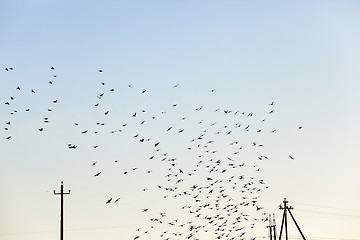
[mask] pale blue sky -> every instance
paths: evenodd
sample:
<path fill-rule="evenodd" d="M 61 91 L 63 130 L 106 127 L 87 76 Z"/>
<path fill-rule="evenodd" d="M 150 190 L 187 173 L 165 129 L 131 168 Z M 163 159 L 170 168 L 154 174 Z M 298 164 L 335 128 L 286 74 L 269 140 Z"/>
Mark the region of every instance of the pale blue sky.
<path fill-rule="evenodd" d="M 223 159 L 233 153 L 227 142 L 238 140 L 244 147 L 243 151 L 234 157 L 238 163 L 245 162 L 247 167 L 243 174 L 264 180 L 271 187 L 261 192 L 260 202 L 266 213 L 275 213 L 279 231 L 281 211 L 277 208 L 285 196 L 295 208 L 293 212 L 307 239 L 360 239 L 360 209 L 357 205 L 360 200 L 359 149 L 360 93 L 360 31 L 360 4 L 355 1 L 273 1 L 75 1 L 2 1 L 0 12 L 1 31 L 0 38 L 0 115 L 2 126 L 0 143 L 2 172 L 0 179 L 0 239 L 8 240 L 31 239 L 40 240 L 58 238 L 59 199 L 51 193 L 55 188 L 58 192 L 61 179 L 72 193 L 66 197 L 66 239 L 134 239 L 137 227 L 144 231 L 152 226 L 148 219 L 154 214 L 166 210 L 168 220 L 193 221 L 178 207 L 190 203 L 186 200 L 161 199 L 163 194 L 155 186 L 166 183 L 167 165 L 158 159 L 152 162 L 147 159 L 154 152 L 153 142 L 161 141 L 161 150 L 178 159 L 177 167 L 190 171 L 198 163 L 197 154 L 186 150 L 192 138 L 208 128 L 211 133 L 222 130 L 224 125 L 242 124 L 242 130 L 228 135 L 211 135 L 216 144 L 216 157 Z M 267 229 L 260 223 L 254 230 L 243 224 L 249 230 L 246 238 L 267 236 Z M 202 168 L 193 179 L 186 179 L 182 186 L 202 183 L 206 173 Z M 150 233 L 147 239 L 159 239 L 159 234 L 166 227 L 157 225 Z M 151 138 L 151 143 L 142 145 L 132 136 L 139 133 Z M 263 151 L 250 147 L 253 141 L 264 144 Z M 118 203 L 110 205 L 104 203 L 110 198 L 122 197 Z M 265 154 L 271 158 L 267 161 L 257 161 L 258 154 Z M 214 239 L 215 235 L 199 233 L 198 238 Z M 290 223 L 290 236 L 299 237 L 294 226 Z M 239 115 L 224 115 L 223 110 L 240 111 Z M 68 143 L 78 144 L 78 148 L 72 152 L 67 148 Z M 124 175 L 123 171 L 130 171 L 134 166 L 139 168 L 134 174 Z M 233 199 L 241 199 L 243 195 L 229 191 Z M 242 131 L 247 124 L 254 126 L 250 132 Z M 145 207 L 151 208 L 148 216 L 140 211 Z M 253 163 L 261 167 L 261 172 L 254 172 Z M 125 132 L 112 134 L 108 132 L 122 128 Z M 254 112 L 252 119 L 240 114 Z M 49 117 L 49 124 L 43 124 L 43 117 Z M 106 126 L 97 126 L 95 122 L 106 122 Z M 93 175 L 99 171 L 103 172 L 97 179 Z M 103 92 L 105 96 L 100 100 L 96 97 Z M 175 132 L 185 128 L 184 135 Z M 169 231 L 185 231 L 169 227 Z M 144 195 L 141 188 L 150 188 Z M 99 108 L 94 107 L 95 102 L 100 102 Z M 88 129 L 91 134 L 80 134 Z M 295 156 L 295 161 L 290 160 L 289 155 Z M 175 128 L 171 131 L 165 131 L 170 126 Z M 11 66 L 14 71 L 4 71 Z M 202 106 L 201 112 L 193 110 Z M 109 109 L 109 116 L 102 114 Z M 137 118 L 130 117 L 137 111 Z M 15 114 L 10 114 L 14 109 L 19 111 Z M 120 125 L 129 123 L 125 129 Z M 37 130 L 44 126 L 43 133 Z M 186 116 L 186 121 L 179 120 Z"/>

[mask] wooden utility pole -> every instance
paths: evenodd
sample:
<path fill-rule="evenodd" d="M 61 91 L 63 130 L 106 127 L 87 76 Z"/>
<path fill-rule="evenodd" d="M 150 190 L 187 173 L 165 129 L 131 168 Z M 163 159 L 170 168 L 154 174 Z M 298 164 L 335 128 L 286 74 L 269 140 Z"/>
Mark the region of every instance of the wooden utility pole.
<path fill-rule="evenodd" d="M 61 188 L 60 193 L 56 193 L 54 189 L 54 195 L 60 195 L 61 197 L 61 205 L 60 222 L 60 240 L 63 240 L 63 218 L 64 220 L 63 215 L 64 217 L 63 212 L 63 195 L 66 194 L 70 194 L 70 189 L 68 192 L 64 193 L 63 189 L 64 189 L 63 185 L 63 181 L 61 181 Z"/>
<path fill-rule="evenodd" d="M 275 214 L 273 214 L 273 224 L 272 228 L 273 226 L 274 240 L 276 240 L 276 225 L 275 218 Z"/>
<path fill-rule="evenodd" d="M 287 210 L 290 214 L 290 215 L 294 222 L 297 228 L 301 235 L 303 240 L 306 240 L 305 237 L 302 232 L 296 221 L 291 212 L 291 210 L 294 208 L 290 206 L 290 207 L 287 206 L 288 200 L 287 202 L 286 197 L 283 202 L 284 206 L 279 205 L 281 206 L 279 208 L 284 210 L 283 215 L 281 227 L 280 232 L 279 240 L 281 240 L 282 235 L 283 227 L 285 224 L 285 228 L 286 240 L 288 240 L 288 236 L 287 221 Z"/>
<path fill-rule="evenodd" d="M 271 215 L 269 215 L 269 224 L 268 229 L 269 227 L 269 232 L 270 240 L 274 240 L 273 239 L 272 224 Z"/>
<path fill-rule="evenodd" d="M 273 218 L 273 220 L 271 215 L 269 215 L 269 225 L 268 227 L 269 229 L 270 240 L 276 240 L 276 227 L 275 218 L 275 214 L 273 214 Z"/>

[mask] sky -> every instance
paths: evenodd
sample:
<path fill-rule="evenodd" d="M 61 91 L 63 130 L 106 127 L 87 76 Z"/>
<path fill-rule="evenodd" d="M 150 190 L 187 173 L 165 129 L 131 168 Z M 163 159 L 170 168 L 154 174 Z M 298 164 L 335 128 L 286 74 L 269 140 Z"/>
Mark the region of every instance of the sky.
<path fill-rule="evenodd" d="M 0 184 L 0 239 L 9 240 L 58 239 L 59 233 L 60 197 L 52 192 L 59 192 L 61 180 L 71 193 L 65 196 L 65 239 L 185 239 L 191 234 L 191 239 L 268 239 L 267 216 L 275 214 L 278 235 L 283 214 L 279 207 L 285 197 L 293 208 L 292 212 L 307 240 L 331 239 L 360 240 L 360 179 L 359 170 L 360 102 L 360 29 L 360 3 L 356 1 L 163 1 L 4 1 L 0 10 L 0 116 L 2 127 L 0 133 L 1 167 Z M 289 217 L 289 235 L 292 240 L 302 238 Z M 253 205 L 243 206 L 248 201 L 256 201 Z"/>

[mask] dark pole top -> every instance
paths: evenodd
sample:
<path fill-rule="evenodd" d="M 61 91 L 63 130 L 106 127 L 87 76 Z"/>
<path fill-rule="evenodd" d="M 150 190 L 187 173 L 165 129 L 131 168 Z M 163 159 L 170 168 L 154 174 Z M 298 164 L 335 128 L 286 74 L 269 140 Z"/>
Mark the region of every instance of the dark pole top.
<path fill-rule="evenodd" d="M 68 190 L 68 192 L 65 192 L 63 191 L 64 187 L 63 181 L 61 181 L 60 193 L 56 193 L 55 189 L 54 192 L 55 195 L 62 194 L 60 195 L 64 194 L 68 194 L 72 191 Z"/>

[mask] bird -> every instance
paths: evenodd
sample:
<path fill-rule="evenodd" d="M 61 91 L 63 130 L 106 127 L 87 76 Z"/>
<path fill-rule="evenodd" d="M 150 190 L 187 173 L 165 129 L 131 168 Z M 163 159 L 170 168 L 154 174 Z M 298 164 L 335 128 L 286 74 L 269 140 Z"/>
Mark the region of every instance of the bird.
<path fill-rule="evenodd" d="M 15 88 L 18 90 L 20 90 L 20 87 L 18 86 Z"/>
<path fill-rule="evenodd" d="M 104 71 L 101 69 L 99 69 L 98 72 L 101 73 Z"/>
<path fill-rule="evenodd" d="M 102 173 L 100 172 L 97 173 L 93 176 L 96 177 L 100 175 Z"/>
<path fill-rule="evenodd" d="M 106 203 L 107 204 L 109 204 L 112 200 L 112 198 L 111 198 L 107 200 Z"/>
<path fill-rule="evenodd" d="M 143 90 L 142 93 L 144 94 L 146 91 L 147 90 Z"/>
<path fill-rule="evenodd" d="M 105 115 L 108 115 L 109 111 L 107 111 L 103 114 Z"/>
<path fill-rule="evenodd" d="M 52 101 L 54 102 L 53 103 L 55 104 L 59 101 L 57 99 Z"/>
<path fill-rule="evenodd" d="M 290 154 L 289 157 L 291 160 L 294 160 L 294 156 L 293 158 Z"/>
<path fill-rule="evenodd" d="M 31 89 L 31 92 L 35 94 L 35 90 Z"/>

